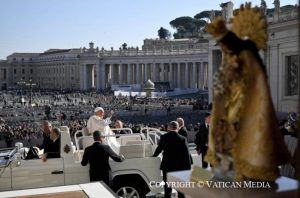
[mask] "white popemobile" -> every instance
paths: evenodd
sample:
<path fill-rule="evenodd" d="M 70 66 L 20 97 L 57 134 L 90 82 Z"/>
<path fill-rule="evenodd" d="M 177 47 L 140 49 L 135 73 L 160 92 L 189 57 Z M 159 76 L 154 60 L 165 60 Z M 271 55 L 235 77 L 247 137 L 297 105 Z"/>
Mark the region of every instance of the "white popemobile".
<path fill-rule="evenodd" d="M 22 159 L 22 155 L 17 150 L 21 148 L 9 148 L 0 150 L 0 191 L 18 190 L 23 189 L 57 186 L 88 183 L 89 181 L 89 166 L 83 167 L 80 162 L 85 148 L 94 142 L 92 136 L 85 136 L 83 131 L 77 131 L 74 136 L 76 147 L 72 143 L 68 127 L 62 126 L 61 131 L 60 158 L 56 158 L 48 159 L 45 163 L 40 159 L 32 159 L 28 160 Z M 136 134 L 132 134 L 131 129 L 121 129 L 124 130 L 129 130 L 131 134 L 110 136 L 108 139 L 116 141 L 119 145 L 117 153 L 124 155 L 125 159 L 121 164 L 110 159 L 110 163 L 112 170 L 112 177 L 114 185 L 114 190 L 119 197 L 133 197 L 140 198 L 150 194 L 155 195 L 163 191 L 163 187 L 150 186 L 153 181 L 158 183 L 162 181 L 160 166 L 161 161 L 160 158 L 152 157 L 156 144 L 156 137 L 159 137 L 159 131 L 148 128 L 141 130 L 145 132 Z M 112 130 L 108 128 L 105 130 Z"/>

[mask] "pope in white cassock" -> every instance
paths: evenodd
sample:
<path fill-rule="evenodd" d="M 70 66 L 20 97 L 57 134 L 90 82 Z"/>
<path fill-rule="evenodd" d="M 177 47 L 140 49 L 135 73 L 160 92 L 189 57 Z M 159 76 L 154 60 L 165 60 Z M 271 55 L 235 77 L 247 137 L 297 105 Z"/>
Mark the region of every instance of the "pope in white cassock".
<path fill-rule="evenodd" d="M 104 115 L 104 109 L 101 107 L 96 107 L 94 111 L 95 114 L 89 118 L 88 123 L 87 121 L 87 126 L 89 133 L 90 134 L 91 134 L 95 131 L 98 130 L 105 133 L 105 135 L 114 135 L 109 126 L 109 125 L 111 122 L 111 118 L 114 112 L 112 110 L 109 115 L 106 119 L 103 119 Z M 107 144 L 117 153 L 119 153 L 119 148 L 120 146 L 115 137 L 106 137 L 105 139 Z"/>

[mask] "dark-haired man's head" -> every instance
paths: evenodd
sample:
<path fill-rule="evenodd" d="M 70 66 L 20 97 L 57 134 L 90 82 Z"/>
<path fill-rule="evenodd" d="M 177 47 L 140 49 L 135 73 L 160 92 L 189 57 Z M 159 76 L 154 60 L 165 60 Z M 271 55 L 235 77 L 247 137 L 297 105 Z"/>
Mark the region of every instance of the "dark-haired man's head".
<path fill-rule="evenodd" d="M 178 132 L 179 126 L 178 122 L 174 121 L 171 121 L 168 125 L 168 131 L 174 131 Z"/>
<path fill-rule="evenodd" d="M 105 137 L 103 133 L 104 132 L 97 131 L 96 130 L 93 134 L 94 141 L 99 141 L 103 142 L 103 141 Z"/>
<path fill-rule="evenodd" d="M 50 133 L 50 139 L 54 141 L 59 138 L 60 134 L 61 133 L 59 128 L 53 128 Z"/>
<path fill-rule="evenodd" d="M 210 112 L 206 112 L 205 115 L 205 123 L 209 125 L 211 120 L 211 113 Z"/>
<path fill-rule="evenodd" d="M 48 121 L 43 121 L 42 125 L 42 129 L 44 133 L 49 135 L 52 129 L 52 126 L 50 122 Z"/>

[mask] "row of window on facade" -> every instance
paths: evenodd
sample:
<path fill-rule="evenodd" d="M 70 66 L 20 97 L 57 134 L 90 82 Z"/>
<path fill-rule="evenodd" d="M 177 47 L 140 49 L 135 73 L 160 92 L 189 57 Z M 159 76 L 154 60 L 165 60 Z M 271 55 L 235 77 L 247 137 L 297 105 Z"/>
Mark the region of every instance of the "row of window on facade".
<path fill-rule="evenodd" d="M 53 73 L 65 73 L 65 72 L 64 68 L 53 68 Z M 38 72 L 40 73 L 47 73 L 47 74 L 51 73 L 51 69 L 45 69 L 47 70 L 42 70 Z M 25 74 L 26 72 L 25 68 L 24 70 L 23 68 L 21 71 L 22 74 Z M 30 69 L 29 72 L 31 74 L 33 74 L 33 69 Z M 71 71 L 72 74 L 74 74 L 74 68 L 72 68 Z M 14 74 L 17 74 L 17 69 L 14 69 Z"/>
<path fill-rule="evenodd" d="M 150 49 L 153 48 L 153 49 L 155 48 L 157 50 L 178 50 L 193 49 L 206 49 L 207 47 L 208 46 L 198 45 L 191 45 L 185 46 L 180 45 L 176 46 L 156 46 L 150 47 Z M 145 48 L 148 49 L 148 47 Z"/>
<path fill-rule="evenodd" d="M 57 63 L 41 63 L 36 66 L 43 66 L 41 67 L 47 66 L 45 67 L 52 66 L 57 66 L 66 65 L 64 66 L 78 65 L 78 63 L 70 63 L 61 62 Z"/>
<path fill-rule="evenodd" d="M 75 63 L 73 64 L 67 65 L 66 63 L 66 65 L 63 63 L 59 63 L 55 64 L 42 64 L 38 66 L 45 66 L 43 67 L 47 66 L 45 67 L 58 66 L 65 66 L 63 65 L 67 66 L 76 65 Z M 34 67 L 34 65 L 26 65 L 22 64 L 21 67 L 29 66 L 30 67 Z M 19 65 L 15 64 L 12 64 L 12 67 L 16 67 Z"/>
<path fill-rule="evenodd" d="M 65 58 L 65 56 L 56 56 L 54 57 L 42 57 L 37 60 L 41 60 L 39 61 L 44 60 L 42 61 L 48 60 L 49 62 L 49 60 L 53 61 L 51 60 L 56 60 L 60 59 L 60 60 Z"/>
<path fill-rule="evenodd" d="M 24 61 L 25 61 L 25 58 L 22 58 L 19 60 Z M 13 61 L 17 61 L 17 58 L 13 58 Z M 32 61 L 34 59 L 30 58 L 29 57 L 29 61 Z"/>
<path fill-rule="evenodd" d="M 285 64 L 286 66 L 286 70 L 285 68 L 286 74 L 285 76 L 286 78 L 285 82 L 286 86 L 286 91 L 285 95 L 287 96 L 291 96 L 298 95 L 298 90 L 299 82 L 298 75 L 299 69 L 298 71 L 299 63 L 299 59 L 298 55 L 294 55 L 290 56 L 286 56 Z"/>
<path fill-rule="evenodd" d="M 22 69 L 21 72 L 23 74 L 25 74 L 25 69 Z M 30 69 L 29 73 L 32 74 L 33 74 L 33 69 Z M 14 71 L 14 74 L 17 74 L 17 69 L 12 70 Z"/>
<path fill-rule="evenodd" d="M 28 67 L 33 67 L 34 65 L 29 64 L 31 65 L 26 65 L 22 64 L 21 67 L 30 66 Z M 15 67 L 20 66 L 17 64 L 13 64 L 10 66 Z"/>

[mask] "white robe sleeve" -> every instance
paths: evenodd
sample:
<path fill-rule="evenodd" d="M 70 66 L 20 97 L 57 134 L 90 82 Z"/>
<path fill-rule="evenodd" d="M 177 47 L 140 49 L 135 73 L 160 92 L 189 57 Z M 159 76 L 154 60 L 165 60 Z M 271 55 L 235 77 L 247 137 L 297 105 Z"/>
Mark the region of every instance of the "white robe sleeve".
<path fill-rule="evenodd" d="M 107 126 L 110 124 L 111 124 L 111 119 L 109 117 L 103 120 L 103 121 L 106 127 Z"/>

